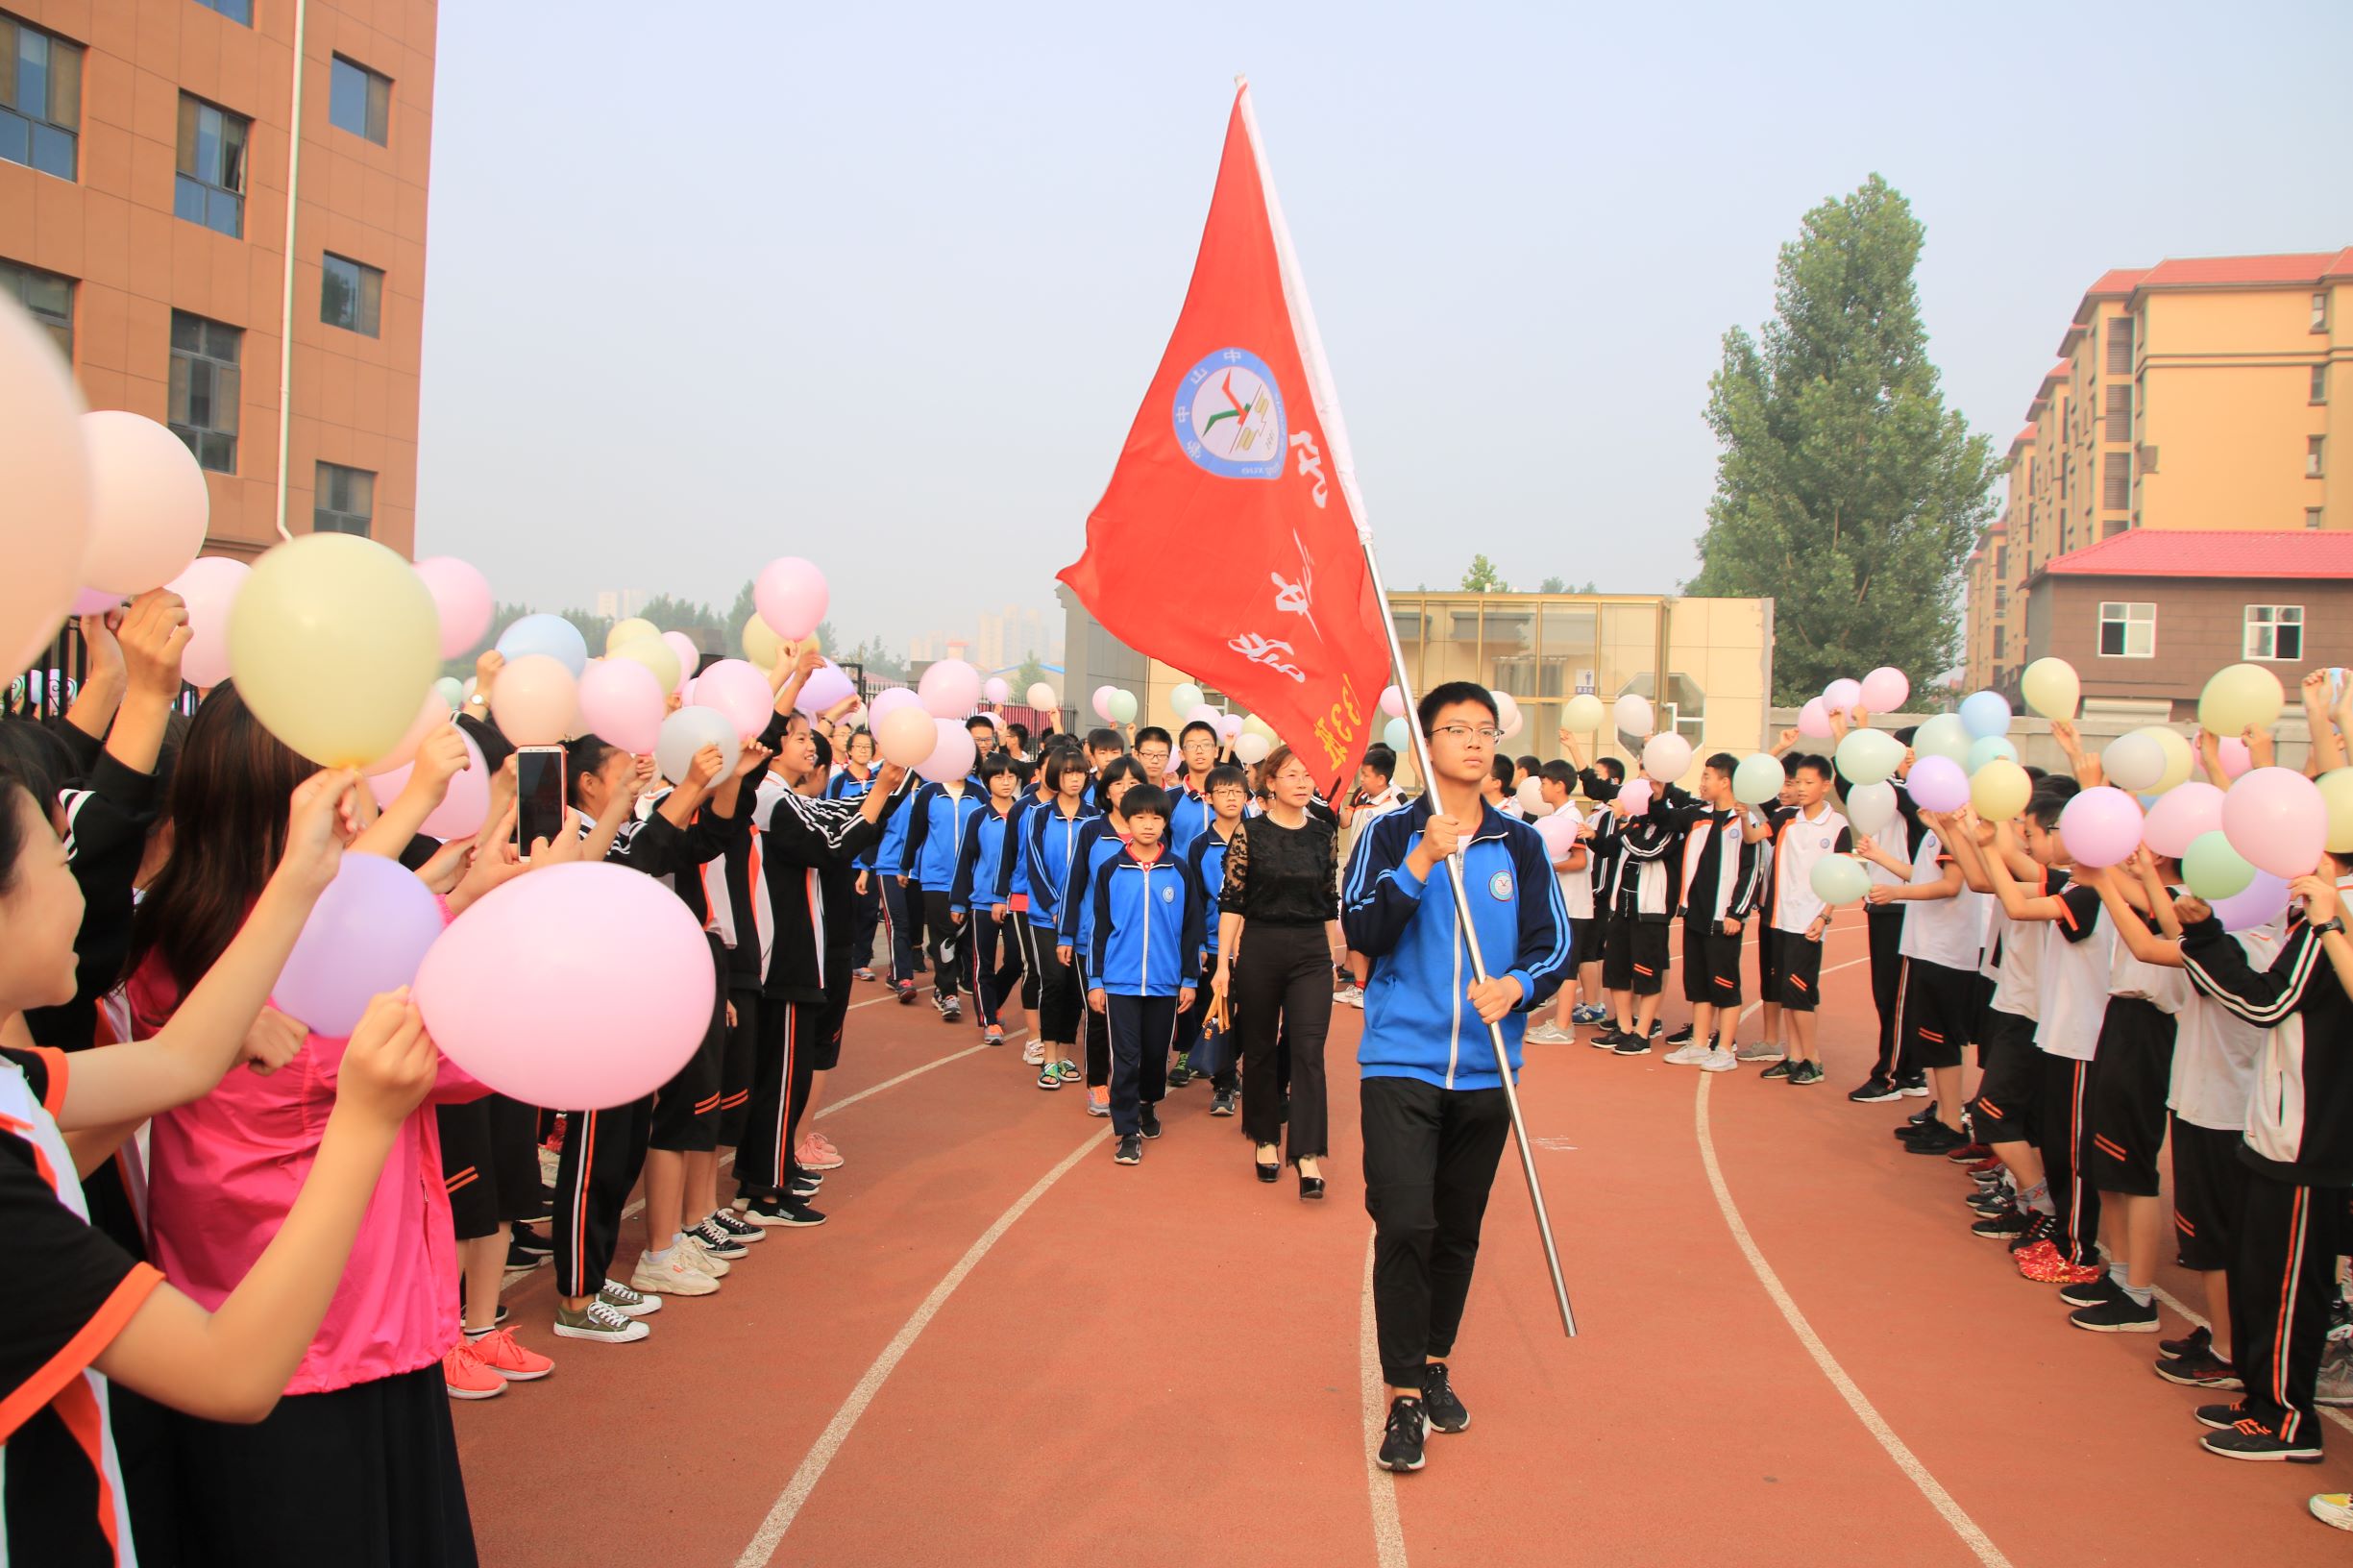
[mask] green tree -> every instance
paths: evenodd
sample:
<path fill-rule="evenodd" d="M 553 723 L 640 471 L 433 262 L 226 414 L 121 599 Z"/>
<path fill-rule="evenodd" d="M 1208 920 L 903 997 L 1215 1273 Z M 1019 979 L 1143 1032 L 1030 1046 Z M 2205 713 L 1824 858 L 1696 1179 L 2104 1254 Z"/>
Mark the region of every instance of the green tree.
<path fill-rule="evenodd" d="M 1550 594 L 1593 594 L 1599 592 L 1592 578 L 1580 586 L 1571 587 L 1563 577 L 1556 575 L 1545 578 L 1539 588 L 1538 592 Z"/>
<path fill-rule="evenodd" d="M 1460 586 L 1465 591 L 1487 593 L 1507 593 L 1512 591 L 1494 564 L 1483 553 L 1478 553 L 1461 579 Z"/>
<path fill-rule="evenodd" d="M 1010 682 L 1016 699 L 1023 702 L 1027 701 L 1026 694 L 1033 685 L 1047 681 L 1047 674 L 1037 656 L 1033 655 L 1025 658 Z"/>
<path fill-rule="evenodd" d="M 1706 420 L 1724 449 L 1690 595 L 1776 599 L 1776 697 L 1798 702 L 1834 678 L 1891 664 L 1923 680 L 1953 663 L 1966 557 L 1994 506 L 1991 487 L 1998 470 L 1990 442 L 1946 406 L 1927 349 L 1913 276 L 1924 231 L 1904 198 L 1875 174 L 1850 196 L 1826 202 L 1804 215 L 1800 238 L 1782 247 L 1777 270 L 1776 315 L 1755 339 L 1737 326 L 1725 335 L 1723 364 L 1711 380 Z"/>
<path fill-rule="evenodd" d="M 727 612 L 725 629 L 731 643 L 743 626 L 756 612 L 753 580 L 747 578 Z"/>

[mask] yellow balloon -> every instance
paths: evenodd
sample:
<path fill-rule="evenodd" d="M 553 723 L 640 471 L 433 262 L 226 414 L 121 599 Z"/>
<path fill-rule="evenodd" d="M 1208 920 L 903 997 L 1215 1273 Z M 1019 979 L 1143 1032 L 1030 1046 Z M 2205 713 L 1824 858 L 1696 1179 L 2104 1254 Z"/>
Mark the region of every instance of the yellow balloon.
<path fill-rule="evenodd" d="M 609 656 L 640 663 L 650 670 L 662 684 L 665 693 L 677 690 L 682 673 L 677 652 L 663 639 L 656 634 L 639 638 L 615 649 Z"/>
<path fill-rule="evenodd" d="M 361 766 L 396 748 L 409 729 L 439 672 L 439 618 L 429 592 L 402 555 L 356 534 L 322 533 L 302 536 L 269 550 L 254 566 L 229 611 L 228 640 L 231 673 L 245 702 L 266 728 L 298 753 L 326 767 Z"/>
<path fill-rule="evenodd" d="M 2237 737 L 2249 728 L 2268 728 L 2278 718 L 2284 704 L 2284 691 L 2276 675 L 2259 665 L 2241 663 L 2218 671 L 2208 681 L 2199 699 L 2198 718 L 2201 727 L 2219 737 Z"/>
<path fill-rule="evenodd" d="M 755 612 L 747 621 L 741 632 L 741 644 L 748 659 L 764 672 L 773 670 L 782 650 L 781 640 Z"/>
<path fill-rule="evenodd" d="M 605 648 L 608 656 L 630 643 L 646 637 L 659 637 L 661 631 L 650 621 L 636 616 L 621 621 L 614 625 L 607 633 Z"/>
<path fill-rule="evenodd" d="M 2025 807 L 2031 795 L 2032 781 L 2021 765 L 2006 759 L 1997 758 L 1986 763 L 1971 777 L 1971 802 L 1979 817 L 1989 821 L 2006 821 L 2017 817 Z"/>
<path fill-rule="evenodd" d="M 2324 773 L 2316 781 L 2327 809 L 2327 833 L 2324 846 L 2333 854 L 2342 854 L 2353 850 L 2353 768 L 2341 768 Z"/>
<path fill-rule="evenodd" d="M 2021 692 L 2027 707 L 2045 718 L 2062 721 L 2072 721 L 2080 696 L 2080 684 L 2076 673 L 2065 660 L 2048 656 L 2033 661 L 2022 674 Z"/>
<path fill-rule="evenodd" d="M 2148 726 L 2142 732 L 2151 736 L 2165 752 L 2166 770 L 2150 794 L 2161 795 L 2191 778 L 2195 766 L 2194 754 L 2188 739 L 2175 730 L 2165 726 Z"/>

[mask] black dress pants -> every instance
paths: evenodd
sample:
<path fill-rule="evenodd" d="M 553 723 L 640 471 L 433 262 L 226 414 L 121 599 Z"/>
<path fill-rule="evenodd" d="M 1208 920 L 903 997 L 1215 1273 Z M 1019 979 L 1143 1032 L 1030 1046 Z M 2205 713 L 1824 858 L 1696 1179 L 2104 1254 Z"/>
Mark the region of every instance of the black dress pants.
<path fill-rule="evenodd" d="M 1287 1054 L 1289 1113 L 1287 1162 L 1322 1157 L 1330 1151 L 1324 1053 L 1333 1001 L 1328 937 L 1322 925 L 1284 926 L 1247 923 L 1233 967 L 1231 987 L 1242 1049 L 1243 1131 L 1258 1146 L 1283 1143 L 1284 1056 Z"/>
<path fill-rule="evenodd" d="M 1379 1349 L 1385 1381 L 1392 1387 L 1419 1387 L 1425 1359 L 1450 1356 L 1467 1300 L 1484 1213 L 1510 1124 L 1508 1107 L 1502 1088 L 1452 1091 L 1415 1078 L 1379 1076 L 1362 1079 L 1360 1090 L 1366 1207 L 1376 1226 L 1372 1281 Z"/>

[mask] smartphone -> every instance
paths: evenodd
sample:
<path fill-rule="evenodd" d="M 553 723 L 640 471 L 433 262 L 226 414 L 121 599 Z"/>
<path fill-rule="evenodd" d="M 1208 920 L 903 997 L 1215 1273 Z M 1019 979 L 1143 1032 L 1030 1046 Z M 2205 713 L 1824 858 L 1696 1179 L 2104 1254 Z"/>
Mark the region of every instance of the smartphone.
<path fill-rule="evenodd" d="M 520 747 L 516 755 L 518 801 L 516 846 L 521 857 L 527 859 L 533 845 L 540 841 L 553 842 L 566 828 L 564 748 L 559 746 Z"/>

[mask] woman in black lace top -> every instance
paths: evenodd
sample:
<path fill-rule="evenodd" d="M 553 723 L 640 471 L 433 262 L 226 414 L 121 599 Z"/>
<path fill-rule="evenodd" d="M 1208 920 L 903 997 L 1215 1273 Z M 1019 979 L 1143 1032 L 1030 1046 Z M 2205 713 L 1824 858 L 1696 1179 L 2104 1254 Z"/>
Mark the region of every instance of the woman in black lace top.
<path fill-rule="evenodd" d="M 1243 1062 L 1243 1129 L 1254 1144 L 1260 1180 L 1276 1181 L 1282 1161 L 1283 1111 L 1277 1061 L 1279 1045 L 1287 1038 L 1291 1074 L 1288 1159 L 1299 1170 L 1302 1198 L 1321 1198 L 1324 1189 L 1318 1161 L 1329 1152 L 1324 1049 L 1333 1001 L 1332 963 L 1339 949 L 1337 836 L 1328 821 L 1308 811 L 1314 786 L 1307 763 L 1286 747 L 1268 755 L 1262 776 L 1266 782 L 1265 813 L 1241 823 L 1226 854 L 1214 989 L 1235 1002 Z"/>

